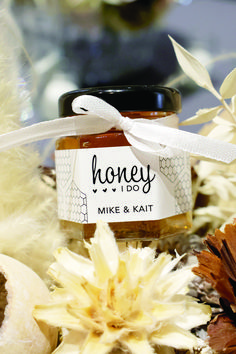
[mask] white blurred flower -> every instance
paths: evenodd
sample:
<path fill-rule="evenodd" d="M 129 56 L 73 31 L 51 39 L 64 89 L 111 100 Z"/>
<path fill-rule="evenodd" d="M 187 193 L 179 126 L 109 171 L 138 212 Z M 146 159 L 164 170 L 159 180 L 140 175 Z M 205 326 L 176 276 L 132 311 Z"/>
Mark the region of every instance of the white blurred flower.
<path fill-rule="evenodd" d="M 130 3 L 135 1 L 137 0 L 65 0 L 65 1 L 70 8 L 75 8 L 79 6 L 83 6 L 94 7 L 98 7 L 103 3 L 107 3 L 113 5 L 120 5 Z"/>

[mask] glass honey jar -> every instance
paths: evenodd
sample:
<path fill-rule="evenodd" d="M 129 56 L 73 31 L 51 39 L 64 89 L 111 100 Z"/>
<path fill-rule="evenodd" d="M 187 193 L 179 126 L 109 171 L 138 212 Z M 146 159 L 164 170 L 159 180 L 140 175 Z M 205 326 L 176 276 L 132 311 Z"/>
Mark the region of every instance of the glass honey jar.
<path fill-rule="evenodd" d="M 117 240 L 124 241 L 134 240 L 149 241 L 185 233 L 191 228 L 191 205 L 192 201 L 191 186 L 191 174 L 189 154 L 181 151 L 175 157 L 164 157 L 153 154 L 141 153 L 132 147 L 121 130 L 113 128 L 104 133 L 61 137 L 57 140 L 55 154 L 58 198 L 58 214 L 62 229 L 67 231 L 71 238 L 81 240 L 93 237 L 97 220 L 101 219 L 107 221 Z M 83 89 L 66 93 L 59 98 L 59 109 L 60 117 L 64 118 L 75 115 L 72 109 L 72 103 L 75 98 L 84 94 L 98 97 L 115 107 L 124 116 L 133 119 L 142 118 L 154 121 L 162 120 L 162 124 L 170 125 L 178 128 L 176 113 L 181 111 L 181 97 L 178 90 L 171 88 L 153 85 L 136 85 L 134 86 L 98 87 Z"/>

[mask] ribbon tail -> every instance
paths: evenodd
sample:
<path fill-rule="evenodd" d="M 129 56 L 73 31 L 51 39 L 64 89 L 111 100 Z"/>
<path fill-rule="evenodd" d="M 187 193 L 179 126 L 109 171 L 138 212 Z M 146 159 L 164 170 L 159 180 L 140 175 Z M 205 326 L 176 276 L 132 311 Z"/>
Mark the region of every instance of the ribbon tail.
<path fill-rule="evenodd" d="M 127 139 L 135 148 L 148 152 L 159 152 L 161 147 L 160 144 L 165 147 L 166 146 L 170 148 L 186 151 L 192 154 L 219 161 L 226 163 L 230 163 L 236 159 L 236 145 L 196 134 L 157 124 L 152 125 L 136 122 L 129 131 L 125 133 Z"/>
<path fill-rule="evenodd" d="M 64 128 L 64 132 L 66 130 L 71 131 L 73 124 L 71 121 L 66 123 L 66 128 L 62 122 L 62 126 L 59 122 L 59 119 L 56 120 L 44 122 L 37 123 L 27 127 L 22 128 L 0 135 L 0 151 L 8 150 L 8 149 L 37 141 L 46 139 L 54 137 L 60 135 L 60 130 Z M 68 125 L 71 127 L 68 129 Z"/>
<path fill-rule="evenodd" d="M 42 140 L 54 138 L 58 138 L 64 136 L 70 136 L 88 134 L 93 134 L 105 132 L 111 128 L 112 124 L 94 115 L 90 114 L 91 115 L 85 115 L 54 119 L 55 120 L 37 123 L 27 127 L 22 128 L 0 135 L 0 152 L 15 147 L 31 143 Z"/>

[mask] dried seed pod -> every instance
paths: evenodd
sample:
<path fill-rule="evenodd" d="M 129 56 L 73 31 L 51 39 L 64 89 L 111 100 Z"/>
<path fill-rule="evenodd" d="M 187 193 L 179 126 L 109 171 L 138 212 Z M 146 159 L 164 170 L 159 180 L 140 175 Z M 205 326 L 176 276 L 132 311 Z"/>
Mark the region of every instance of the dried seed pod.
<path fill-rule="evenodd" d="M 37 322 L 33 317 L 32 312 L 35 305 L 42 302 L 47 303 L 49 298 L 49 291 L 44 283 L 35 272 L 22 263 L 8 256 L 0 254 L 0 350 L 1 354 L 10 354 L 8 353 L 20 354 L 24 353 L 31 354 L 49 354 L 54 350 L 57 344 L 58 331 L 44 323 Z"/>

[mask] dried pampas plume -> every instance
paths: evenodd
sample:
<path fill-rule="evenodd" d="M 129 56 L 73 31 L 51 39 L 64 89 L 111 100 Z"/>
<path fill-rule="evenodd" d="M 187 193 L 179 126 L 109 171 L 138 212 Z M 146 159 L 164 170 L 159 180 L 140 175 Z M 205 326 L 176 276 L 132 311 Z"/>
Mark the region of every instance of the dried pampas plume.
<path fill-rule="evenodd" d="M 41 163 L 39 154 L 30 147 L 22 147 L 0 153 L 0 164 L 1 168 L 0 172 L 0 252 L 15 258 L 29 266 L 43 278 L 46 278 L 46 270 L 51 262 L 53 250 L 64 243 L 64 237 L 59 229 L 59 224 L 57 219 L 56 198 L 56 192 L 42 181 L 40 171 L 38 167 Z M 23 104 L 20 94 L 20 66 L 18 62 L 22 51 L 20 35 L 7 7 L 4 3 L 0 7 L 0 134 L 20 127 L 20 120 Z"/>

